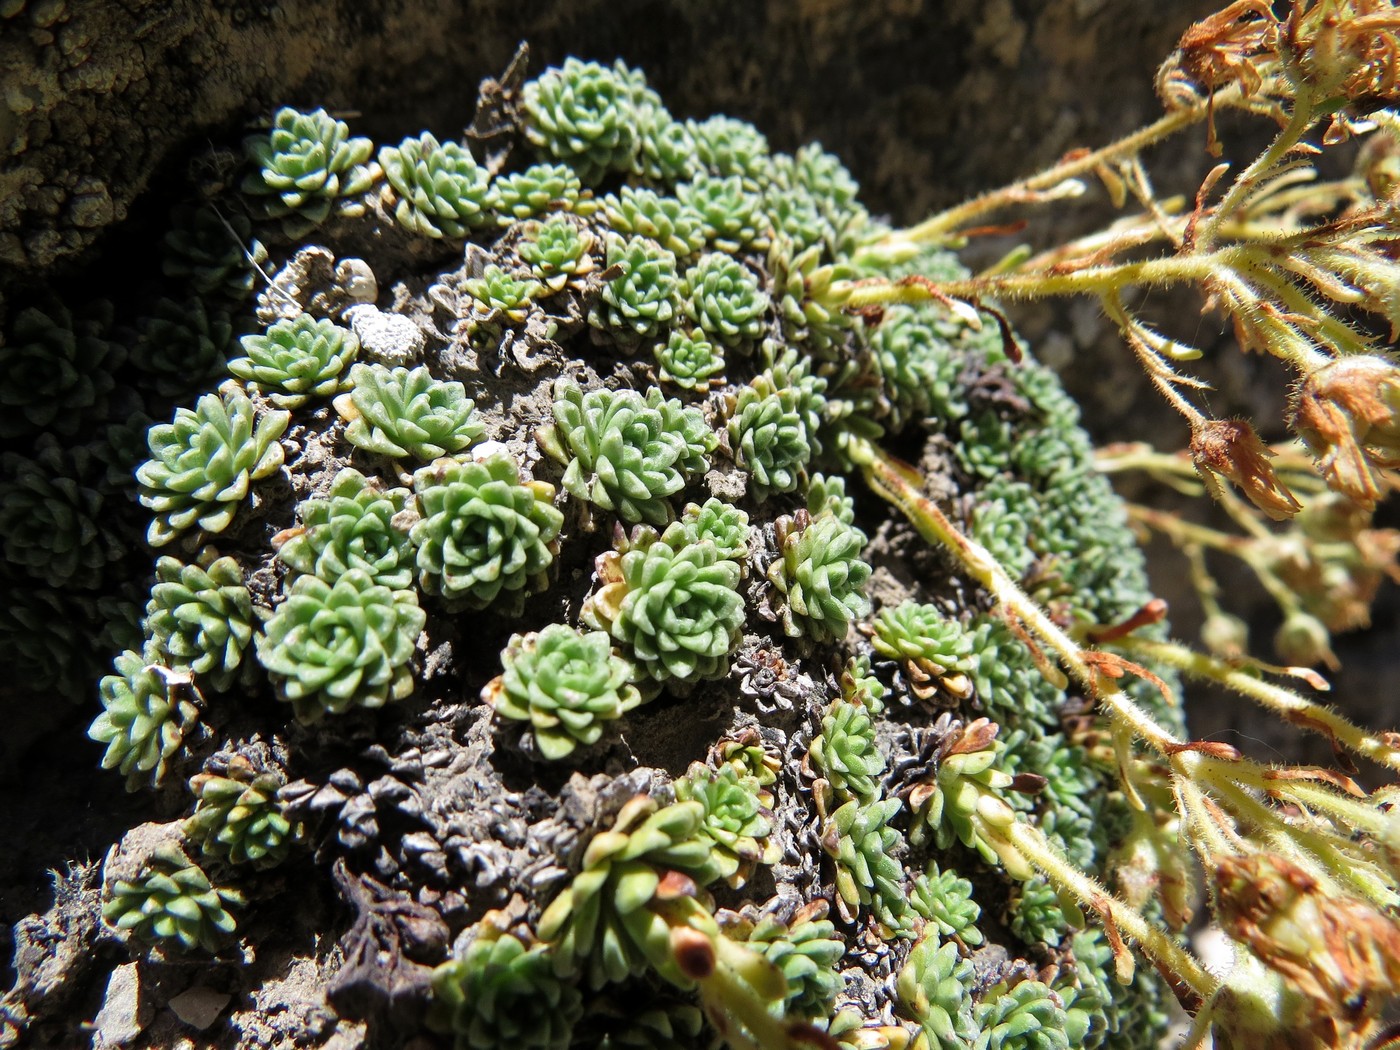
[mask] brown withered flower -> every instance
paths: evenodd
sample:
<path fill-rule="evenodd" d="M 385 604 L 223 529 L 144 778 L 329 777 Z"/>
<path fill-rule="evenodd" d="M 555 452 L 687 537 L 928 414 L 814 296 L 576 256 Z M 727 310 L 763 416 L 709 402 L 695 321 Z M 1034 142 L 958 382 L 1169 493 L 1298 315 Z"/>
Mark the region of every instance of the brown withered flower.
<path fill-rule="evenodd" d="M 1400 26 L 1400 12 L 1391 0 L 1296 0 L 1282 23 L 1280 46 L 1290 78 L 1300 79 L 1325 98 L 1344 96 L 1354 114 L 1362 115 L 1400 101 L 1400 42 L 1395 35 Z"/>
<path fill-rule="evenodd" d="M 1198 88 L 1213 91 L 1232 83 L 1238 83 L 1245 97 L 1259 91 L 1263 79 L 1257 65 L 1260 59 L 1273 56 L 1276 45 L 1278 19 L 1274 15 L 1267 0 L 1238 0 L 1229 6 L 1190 26 L 1180 38 L 1173 58 L 1184 75 Z"/>
<path fill-rule="evenodd" d="M 1306 1022 L 1321 1046 L 1360 1046 L 1400 980 L 1400 924 L 1371 905 L 1354 898 L 1329 896 L 1315 878 L 1291 861 L 1274 853 L 1218 860 L 1213 873 L 1218 903 L 1217 917 L 1226 935 L 1243 944 L 1314 1006 Z"/>
<path fill-rule="evenodd" d="M 1217 495 L 1218 476 L 1227 479 L 1241 489 L 1248 499 L 1273 520 L 1287 520 L 1303 508 L 1277 476 L 1268 461 L 1275 455 L 1263 442 L 1248 421 L 1237 420 L 1204 420 L 1194 426 L 1190 446 L 1190 452 L 1194 465 L 1213 495 Z"/>
<path fill-rule="evenodd" d="M 1290 424 L 1318 460 L 1318 466 L 1330 487 L 1366 508 L 1373 508 L 1385 489 L 1380 471 L 1400 464 L 1400 368 L 1385 358 L 1366 355 L 1340 357 L 1307 376 L 1295 392 Z"/>

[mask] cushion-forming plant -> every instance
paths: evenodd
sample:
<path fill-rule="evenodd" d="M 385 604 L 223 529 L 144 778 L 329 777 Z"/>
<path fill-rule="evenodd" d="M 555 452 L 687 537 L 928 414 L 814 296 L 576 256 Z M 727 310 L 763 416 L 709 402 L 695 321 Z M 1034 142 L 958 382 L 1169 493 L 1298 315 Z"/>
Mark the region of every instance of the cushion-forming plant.
<path fill-rule="evenodd" d="M 275 113 L 269 134 L 250 136 L 244 142 L 245 153 L 257 167 L 243 181 L 244 192 L 264 197 L 267 214 L 280 219 L 289 237 L 306 232 L 329 217 L 333 205 L 345 198 L 352 200 L 369 189 L 378 173 L 371 160 L 373 145 L 368 138 L 350 136 L 348 126 L 320 109 L 305 114 L 286 106 Z"/>
<path fill-rule="evenodd" d="M 287 565 L 293 577 L 298 574 L 314 575 L 331 584 L 349 569 L 363 569 L 376 583 L 398 591 L 410 587 L 414 576 L 414 557 L 408 529 L 397 519 L 412 498 L 408 488 L 388 487 L 350 467 L 337 472 L 325 499 L 311 498 L 297 506 L 301 525 L 273 539 L 278 558 Z"/>
<path fill-rule="evenodd" d="M 348 387 L 348 371 L 360 352 L 359 339 L 354 333 L 327 320 L 302 314 L 294 319 L 275 322 L 264 334 L 244 336 L 241 341 L 245 357 L 231 359 L 227 365 L 229 372 L 246 383 L 249 390 L 263 392 L 280 408 L 297 408 L 312 398 L 333 396 Z"/>
<path fill-rule="evenodd" d="M 258 415 L 246 394 L 235 385 L 226 385 L 220 394 L 204 394 L 192 409 L 178 408 L 171 423 L 151 426 L 147 440 L 152 458 L 136 469 L 141 504 L 155 512 L 146 537 L 151 546 L 163 546 L 194 526 L 214 534 L 227 528 L 249 494 L 251 483 L 275 472 L 283 463 L 283 449 L 278 440 L 289 422 L 287 411 L 269 411 Z"/>
<path fill-rule="evenodd" d="M 354 364 L 350 373 L 351 392 L 336 398 L 336 411 L 349 420 L 345 437 L 353 444 L 368 451 L 396 459 L 411 458 L 427 461 L 469 449 L 483 434 L 484 426 L 475 414 L 475 403 L 467 397 L 462 383 L 436 380 L 426 367 L 390 369 L 380 365 Z"/>
<path fill-rule="evenodd" d="M 491 218 L 487 205 L 490 183 L 489 173 L 478 164 L 467 147 L 453 141 L 439 142 L 431 133 L 423 132 L 418 138 L 405 138 L 397 147 L 386 146 L 379 149 L 378 162 L 394 195 L 394 217 L 400 225 L 416 233 L 435 238 L 461 238 L 472 228 L 485 224 Z"/>
<path fill-rule="evenodd" d="M 551 624 L 539 632 L 513 636 L 501 656 L 502 673 L 488 684 L 482 695 L 499 716 L 530 723 L 530 728 L 541 754 L 550 759 L 563 759 L 578 746 L 592 744 L 600 738 L 608 722 L 619 718 L 643 700 L 633 682 L 633 665 L 613 651 L 613 641 L 605 631 L 579 631 L 562 624 Z"/>
<path fill-rule="evenodd" d="M 300 576 L 255 641 L 257 659 L 272 677 L 280 698 L 292 704 L 297 720 L 309 725 L 329 714 L 342 714 L 354 708 L 376 708 L 409 695 L 415 686 L 411 662 L 427 616 L 418 605 L 416 592 L 378 586 L 364 571 L 351 568 L 330 585 L 315 576 Z"/>
<path fill-rule="evenodd" d="M 572 496 L 618 514 L 626 523 L 645 522 L 662 527 L 675 516 L 669 498 L 682 490 L 689 476 L 708 467 L 707 454 L 718 442 L 697 411 L 663 399 L 655 389 L 646 397 L 632 390 L 593 390 L 585 393 L 577 383 L 563 379 L 555 386 L 554 427 L 541 435 L 548 453 L 567 464 L 562 485 Z"/>
<path fill-rule="evenodd" d="M 543 482 L 521 480 L 518 467 L 510 455 L 497 453 L 479 462 L 442 459 L 416 472 L 413 479 L 420 519 L 410 530 L 421 588 L 449 603 L 482 609 L 502 594 L 513 595 L 540 584 L 540 578 L 552 561 L 564 515 L 553 506 L 554 487 Z"/>

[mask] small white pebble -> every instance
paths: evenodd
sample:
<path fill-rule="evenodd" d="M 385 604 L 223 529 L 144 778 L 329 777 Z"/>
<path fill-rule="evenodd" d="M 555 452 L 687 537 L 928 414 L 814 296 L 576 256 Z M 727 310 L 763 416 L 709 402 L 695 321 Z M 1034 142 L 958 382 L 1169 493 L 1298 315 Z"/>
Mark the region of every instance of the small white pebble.
<path fill-rule="evenodd" d="M 403 315 L 383 312 L 373 305 L 361 304 L 349 308 L 344 315 L 361 343 L 363 356 L 390 366 L 408 366 L 424 351 L 425 334 L 412 320 Z"/>
<path fill-rule="evenodd" d="M 471 449 L 471 454 L 476 463 L 482 463 L 496 454 L 510 455 L 510 451 L 507 445 L 499 441 L 487 440 L 479 443 Z"/>

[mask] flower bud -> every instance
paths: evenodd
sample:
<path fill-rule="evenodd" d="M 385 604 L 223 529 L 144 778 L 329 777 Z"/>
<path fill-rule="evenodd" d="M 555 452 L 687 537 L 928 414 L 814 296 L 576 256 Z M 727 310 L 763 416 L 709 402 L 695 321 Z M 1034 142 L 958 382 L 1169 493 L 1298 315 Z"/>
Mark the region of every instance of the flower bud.
<path fill-rule="evenodd" d="M 1294 612 L 1288 616 L 1275 634 L 1274 645 L 1279 657 L 1286 665 L 1312 667 L 1320 663 L 1334 669 L 1338 666 L 1337 658 L 1330 648 L 1330 634 L 1324 624 L 1314 616 L 1303 612 Z"/>
<path fill-rule="evenodd" d="M 1248 646 L 1248 626 L 1241 618 L 1225 612 L 1216 612 L 1206 618 L 1201 630 L 1202 641 L 1210 652 L 1224 659 L 1237 659 L 1246 654 Z"/>

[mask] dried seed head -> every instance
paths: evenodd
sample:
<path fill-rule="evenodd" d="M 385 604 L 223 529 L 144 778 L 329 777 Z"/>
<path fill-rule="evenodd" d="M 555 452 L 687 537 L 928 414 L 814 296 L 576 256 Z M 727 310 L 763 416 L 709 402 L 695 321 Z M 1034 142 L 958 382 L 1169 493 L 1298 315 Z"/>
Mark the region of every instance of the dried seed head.
<path fill-rule="evenodd" d="M 1227 934 L 1247 946 L 1266 965 L 1283 976 L 1290 988 L 1299 991 L 1314 1007 L 1310 1027 L 1319 1034 L 1326 1032 L 1343 1039 L 1326 1045 L 1354 1045 L 1345 1037 L 1363 1032 L 1400 981 L 1400 924 L 1373 907 L 1357 899 L 1332 897 L 1311 875 L 1280 855 L 1262 854 L 1245 857 L 1229 857 L 1217 862 L 1214 873 L 1220 923 Z"/>
<path fill-rule="evenodd" d="M 1339 358 L 1308 375 L 1295 394 L 1291 425 L 1318 458 L 1320 468 L 1330 486 L 1366 508 L 1373 507 L 1381 495 L 1383 483 L 1377 472 L 1400 462 L 1400 369 L 1391 361 L 1378 357 L 1358 355 Z"/>
<path fill-rule="evenodd" d="M 1190 448 L 1193 463 L 1210 488 L 1215 488 L 1214 474 L 1223 477 L 1238 486 L 1252 502 L 1273 520 L 1286 520 L 1303 508 L 1275 474 L 1268 460 L 1275 455 L 1262 441 L 1249 422 L 1242 420 L 1207 420 L 1197 424 L 1193 431 Z"/>

